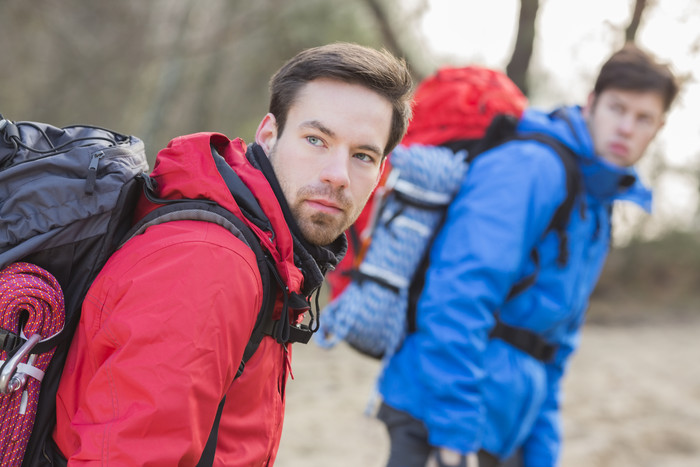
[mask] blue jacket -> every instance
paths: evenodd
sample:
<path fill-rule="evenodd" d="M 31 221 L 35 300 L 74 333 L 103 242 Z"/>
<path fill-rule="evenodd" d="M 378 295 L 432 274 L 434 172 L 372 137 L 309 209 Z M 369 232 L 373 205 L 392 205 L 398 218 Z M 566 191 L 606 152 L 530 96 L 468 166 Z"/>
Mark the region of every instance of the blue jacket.
<path fill-rule="evenodd" d="M 559 412 L 561 379 L 570 357 L 578 345 L 589 297 L 596 283 L 610 247 L 610 207 L 615 199 L 632 200 L 649 211 L 652 194 L 640 184 L 633 169 L 613 166 L 595 155 L 591 138 L 579 107 L 567 107 L 548 114 L 533 110 L 526 111 L 518 127 L 519 133 L 540 132 L 554 136 L 576 152 L 586 194 L 577 199 L 567 228 L 569 259 L 564 267 L 557 265 L 559 238 L 555 231 L 542 236 L 554 213 L 566 196 L 565 170 L 555 151 L 539 142 L 528 140 L 511 141 L 475 158 L 459 192 L 448 210 L 446 223 L 436 238 L 423 292 L 417 306 L 417 331 L 408 336 L 402 347 L 387 365 L 378 385 L 385 404 L 412 414 L 427 426 L 430 444 L 469 453 L 483 449 L 503 459 L 522 447 L 526 466 L 556 466 L 561 444 Z M 546 364 L 496 338 L 489 339 L 497 310 L 503 323 L 532 330 L 560 347 L 552 362 Z M 536 246 L 540 256 L 540 269 L 535 284 L 507 302 L 506 297 L 512 285 L 533 271 L 531 251 Z M 633 185 L 620 183 L 633 177 Z"/>

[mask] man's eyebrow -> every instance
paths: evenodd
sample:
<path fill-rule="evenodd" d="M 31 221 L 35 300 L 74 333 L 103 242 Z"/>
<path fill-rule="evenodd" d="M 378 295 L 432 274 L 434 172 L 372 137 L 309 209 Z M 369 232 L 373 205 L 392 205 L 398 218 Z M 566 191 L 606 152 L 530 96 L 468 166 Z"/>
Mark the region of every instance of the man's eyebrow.
<path fill-rule="evenodd" d="M 335 133 L 330 129 L 317 120 L 308 120 L 310 121 L 305 121 L 300 124 L 300 127 L 307 127 L 316 129 L 329 136 L 334 138 Z"/>
<path fill-rule="evenodd" d="M 378 147 L 374 145 L 361 145 L 357 148 L 376 154 L 378 156 L 383 156 L 384 154 L 383 150 Z"/>

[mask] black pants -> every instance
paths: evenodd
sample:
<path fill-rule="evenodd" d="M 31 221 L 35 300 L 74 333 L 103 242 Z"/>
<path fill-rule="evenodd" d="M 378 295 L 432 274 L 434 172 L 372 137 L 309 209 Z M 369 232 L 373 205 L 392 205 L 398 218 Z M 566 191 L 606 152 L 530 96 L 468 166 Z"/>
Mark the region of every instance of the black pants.
<path fill-rule="evenodd" d="M 428 444 L 428 432 L 423 423 L 405 412 L 397 410 L 383 403 L 379 409 L 377 416 L 386 426 L 390 439 L 390 452 L 387 467 L 424 467 L 431 453 L 434 448 Z M 522 462 L 519 453 L 504 461 L 499 461 L 496 457 L 483 450 L 478 453 L 479 467 L 522 467 Z"/>

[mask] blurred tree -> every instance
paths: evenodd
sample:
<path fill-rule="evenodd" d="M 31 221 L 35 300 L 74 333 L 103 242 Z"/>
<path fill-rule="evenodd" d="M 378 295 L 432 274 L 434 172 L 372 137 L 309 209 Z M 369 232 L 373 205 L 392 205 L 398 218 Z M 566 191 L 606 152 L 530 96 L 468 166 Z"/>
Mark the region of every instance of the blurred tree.
<path fill-rule="evenodd" d="M 166 48 L 162 54 L 160 70 L 155 88 L 155 94 L 144 114 L 140 135 L 145 141 L 152 141 L 159 127 L 161 128 L 169 107 L 176 97 L 176 93 L 182 84 L 184 59 L 183 55 L 187 54 L 187 41 L 190 35 L 188 31 L 191 21 L 191 15 L 195 0 L 185 0 L 171 5 L 170 16 L 154 14 L 150 17 L 157 21 L 161 21 L 163 17 L 168 18 L 168 23 L 175 27 L 163 28 L 167 33 Z M 160 12 L 160 8 L 153 10 Z"/>
<path fill-rule="evenodd" d="M 528 70 L 533 51 L 536 32 L 535 24 L 539 5 L 539 0 L 521 0 L 516 39 L 515 44 L 511 58 L 506 68 L 506 73 L 522 91 L 527 96 L 529 90 L 527 80 Z"/>
<path fill-rule="evenodd" d="M 85 2 L 81 0 L 49 1 L 2 0 L 3 13 L 0 17 L 0 43 L 4 44 L 0 72 L 0 113 L 11 119 L 45 121 L 60 126 L 76 123 L 90 123 L 137 135 L 145 140 L 151 162 L 156 151 L 176 135 L 200 131 L 217 131 L 251 140 L 258 122 L 267 109 L 268 79 L 282 63 L 301 49 L 336 41 L 351 41 L 371 46 L 391 48 L 379 30 L 376 16 L 365 0 L 259 0 L 255 2 L 236 2 L 229 0 L 207 0 L 205 9 L 191 0 L 124 0 L 120 2 Z M 396 0 L 383 0 L 383 5 L 396 4 Z"/>
<path fill-rule="evenodd" d="M 142 132 L 161 146 L 174 135 L 198 131 L 219 131 L 231 136 L 241 136 L 248 141 L 252 140 L 258 121 L 267 109 L 267 82 L 274 71 L 287 59 L 303 48 L 340 40 L 357 42 L 377 46 L 381 42 L 371 26 L 372 18 L 357 0 L 353 2 L 310 0 L 287 2 L 280 0 L 263 0 L 256 2 L 238 3 L 225 0 L 211 0 L 207 9 L 194 8 L 189 15 L 181 17 L 184 23 L 168 20 L 168 24 L 181 24 L 181 31 L 165 41 L 150 40 L 161 45 L 160 52 L 154 51 L 153 73 L 149 82 L 151 95 L 161 95 L 159 99 L 153 99 L 148 109 L 139 113 L 149 116 L 143 121 Z M 152 20 L 155 28 L 162 20 L 160 16 L 154 15 Z M 177 0 L 180 6 L 191 0 Z"/>
<path fill-rule="evenodd" d="M 126 0 L 122 2 L 82 2 L 78 0 L 67 0 L 59 3 L 43 0 L 24 2 L 17 0 L 7 0 L 3 6 L 3 13 L 0 17 L 0 42 L 4 45 L 2 53 L 3 65 L 0 69 L 0 78 L 5 85 L 0 88 L 0 103 L 8 118 L 23 118 L 54 122 L 61 125 L 75 123 L 75 119 L 100 124 L 114 121 L 114 112 L 121 112 L 124 95 L 130 91 L 130 79 L 141 58 L 138 49 L 145 32 L 142 3 L 135 0 Z M 128 35 L 124 30 L 128 25 Z"/>

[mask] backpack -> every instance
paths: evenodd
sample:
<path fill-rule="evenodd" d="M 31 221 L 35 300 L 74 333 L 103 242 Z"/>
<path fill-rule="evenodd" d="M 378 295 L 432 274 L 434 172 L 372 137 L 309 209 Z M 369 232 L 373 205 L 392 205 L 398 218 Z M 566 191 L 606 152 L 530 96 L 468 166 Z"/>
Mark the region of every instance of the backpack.
<path fill-rule="evenodd" d="M 390 171 L 376 191 L 367 207 L 370 211 L 366 225 L 359 226 L 360 236 L 350 232 L 351 243 L 355 244 L 354 255 L 337 274 L 346 275 L 350 281 L 343 291 L 331 290 L 332 300 L 323 310 L 323 319 L 315 340 L 321 347 L 330 348 L 343 340 L 356 350 L 368 356 L 388 361 L 400 346 L 407 333 L 415 331 L 415 312 L 429 264 L 430 248 L 442 224 L 449 205 L 462 183 L 469 164 L 477 157 L 498 145 L 514 139 L 537 140 L 552 147 L 563 162 L 566 174 L 567 196 L 558 208 L 543 236 L 554 230 L 560 239 L 559 264 L 565 265 L 568 258 L 566 227 L 581 184 L 574 154 L 560 142 L 544 134 L 517 135 L 515 127 L 528 101 L 507 75 L 496 70 L 475 66 L 460 68 L 443 68 L 419 84 L 415 94 L 413 118 L 401 143 L 390 156 Z M 496 315 L 496 325 L 490 335 L 500 338 L 541 360 L 548 361 L 557 349 L 529 330 L 509 326 L 499 321 Z M 537 251 L 533 248 L 531 256 L 535 266 L 534 271 L 513 285 L 506 300 L 513 298 L 535 282 L 539 265 Z"/>
<path fill-rule="evenodd" d="M 80 316 L 82 301 L 93 281 L 111 254 L 129 239 L 152 225 L 172 220 L 193 219 L 214 222 L 227 228 L 249 245 L 256 255 L 265 293 L 263 303 L 236 377 L 242 373 L 246 362 L 269 331 L 275 294 L 273 287 L 284 287 L 271 260 L 265 255 L 256 236 L 246 223 L 215 203 L 207 200 L 160 200 L 154 197 L 154 181 L 145 173 L 148 169 L 143 143 L 138 138 L 91 126 L 72 126 L 61 128 L 38 122 L 12 122 L 0 116 L 0 279 L 0 303 L 9 316 L 0 322 L 0 415 L 4 416 L 0 439 L 0 464 L 5 465 L 66 465 L 54 446 L 51 435 L 55 422 L 55 397 L 68 350 Z M 134 208 L 142 191 L 152 201 L 162 205 L 132 226 Z M 219 418 L 224 403 L 223 399 L 199 465 L 213 464 Z M 303 329 L 298 334 L 277 336 L 278 340 L 301 341 L 309 339 Z M 7 303 L 17 295 L 24 295 L 17 310 L 10 310 Z"/>

